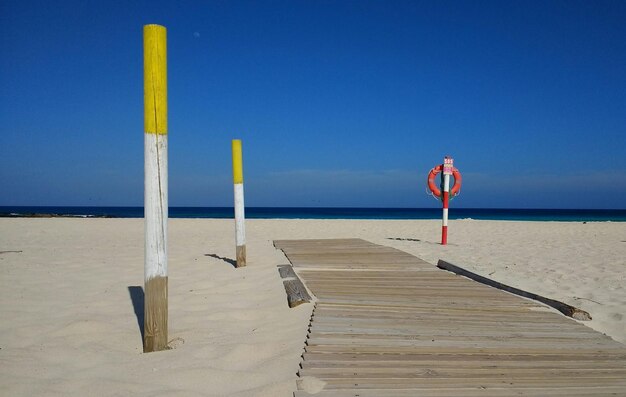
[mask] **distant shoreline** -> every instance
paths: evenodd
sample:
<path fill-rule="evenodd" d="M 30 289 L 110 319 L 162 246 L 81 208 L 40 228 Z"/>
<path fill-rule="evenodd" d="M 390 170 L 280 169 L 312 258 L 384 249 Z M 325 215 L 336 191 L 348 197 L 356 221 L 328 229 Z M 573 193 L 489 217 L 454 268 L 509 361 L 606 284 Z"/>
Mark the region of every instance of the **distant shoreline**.
<path fill-rule="evenodd" d="M 78 215 L 68 214 L 46 213 L 8 213 L 0 212 L 0 218 L 120 218 L 115 216 L 109 215 Z"/>
<path fill-rule="evenodd" d="M 246 207 L 246 219 L 319 219 L 384 220 L 441 220 L 441 208 L 334 208 L 312 207 Z M 607 210 L 587 209 L 485 209 L 454 208 L 450 209 L 450 220 L 480 220 L 564 222 L 626 222 L 626 209 L 613 209 Z M 143 207 L 66 207 L 0 206 L 0 218 L 143 218 Z M 233 207 L 169 207 L 169 218 L 229 219 L 234 217 Z"/>

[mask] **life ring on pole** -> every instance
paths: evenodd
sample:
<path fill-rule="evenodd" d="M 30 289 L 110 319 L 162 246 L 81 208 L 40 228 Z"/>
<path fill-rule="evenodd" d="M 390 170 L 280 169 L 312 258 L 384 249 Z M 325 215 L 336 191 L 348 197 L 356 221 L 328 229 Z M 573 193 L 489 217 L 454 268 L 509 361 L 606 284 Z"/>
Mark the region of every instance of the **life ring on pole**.
<path fill-rule="evenodd" d="M 428 175 L 427 183 L 432 195 L 440 199 L 442 199 L 441 189 L 436 185 L 435 180 L 436 176 L 443 171 L 443 165 L 439 165 L 433 168 L 432 168 Z M 462 180 L 461 174 L 457 168 L 453 167 L 453 171 L 452 175 L 454 179 L 454 183 L 450 190 L 450 199 L 458 195 L 460 191 Z"/>

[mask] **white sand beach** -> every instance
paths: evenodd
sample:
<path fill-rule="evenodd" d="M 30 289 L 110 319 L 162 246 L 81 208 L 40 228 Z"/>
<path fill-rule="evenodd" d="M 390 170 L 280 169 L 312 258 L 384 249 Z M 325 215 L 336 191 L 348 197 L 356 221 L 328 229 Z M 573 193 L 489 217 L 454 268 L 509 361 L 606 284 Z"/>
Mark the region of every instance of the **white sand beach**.
<path fill-rule="evenodd" d="M 234 220 L 171 219 L 169 225 L 169 337 L 173 350 L 143 354 L 141 334 L 133 301 L 143 286 L 143 219 L 2 218 L 0 224 L 0 395 L 7 396 L 128 396 L 291 396 L 296 387 L 296 378 L 312 304 L 289 309 L 277 266 L 289 262 L 271 243 L 276 239 L 329 238 L 355 237 L 404 250 L 435 265 L 440 258 L 500 282 L 573 305 L 589 312 L 594 319 L 583 324 L 626 344 L 626 223 L 517 222 L 462 220 L 450 221 L 448 246 L 440 246 L 440 221 L 336 220 L 247 220 L 248 267 L 236 269 L 230 264 L 235 255 Z"/>

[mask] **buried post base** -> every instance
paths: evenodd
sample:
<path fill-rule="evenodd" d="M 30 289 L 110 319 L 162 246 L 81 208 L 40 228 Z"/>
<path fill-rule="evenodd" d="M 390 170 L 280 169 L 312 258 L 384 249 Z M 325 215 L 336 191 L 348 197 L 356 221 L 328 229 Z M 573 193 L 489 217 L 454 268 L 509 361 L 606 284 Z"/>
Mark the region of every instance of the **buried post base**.
<path fill-rule="evenodd" d="M 167 300 L 168 294 L 168 277 L 153 277 L 145 282 L 144 336 L 144 353 L 159 351 L 168 349 L 167 343 L 168 333 L 168 304 Z"/>
<path fill-rule="evenodd" d="M 236 246 L 236 267 L 242 267 L 246 266 L 246 245 Z"/>

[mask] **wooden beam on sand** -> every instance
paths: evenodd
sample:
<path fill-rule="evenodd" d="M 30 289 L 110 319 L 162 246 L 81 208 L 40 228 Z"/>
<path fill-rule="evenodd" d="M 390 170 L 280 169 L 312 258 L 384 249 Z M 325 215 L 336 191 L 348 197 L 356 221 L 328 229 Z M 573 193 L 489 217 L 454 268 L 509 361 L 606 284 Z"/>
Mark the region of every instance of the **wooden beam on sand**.
<path fill-rule="evenodd" d="M 311 297 L 306 288 L 291 266 L 289 265 L 280 265 L 278 267 L 286 293 L 289 307 L 292 308 L 311 301 Z"/>
<path fill-rule="evenodd" d="M 559 301 L 548 298 L 529 292 L 503 284 L 498 282 L 471 272 L 462 268 L 440 259 L 438 262 L 437 267 L 468 278 L 483 284 L 520 296 L 538 301 L 556 309 L 566 316 L 583 321 L 587 321 L 592 319 L 589 313 L 581 309 L 569 305 Z"/>
<path fill-rule="evenodd" d="M 144 182 L 145 250 L 144 275 L 145 288 L 144 331 L 144 352 L 158 351 L 167 349 L 168 333 L 168 297 L 167 246 L 168 196 L 168 161 L 167 94 L 167 64 L 166 27 L 150 24 L 143 27 L 144 63 L 144 163 L 145 178 Z"/>
<path fill-rule="evenodd" d="M 291 265 L 279 265 L 278 268 L 281 278 L 286 279 L 293 278 L 297 278 L 297 276 Z"/>

